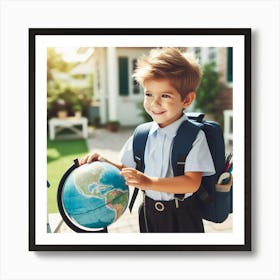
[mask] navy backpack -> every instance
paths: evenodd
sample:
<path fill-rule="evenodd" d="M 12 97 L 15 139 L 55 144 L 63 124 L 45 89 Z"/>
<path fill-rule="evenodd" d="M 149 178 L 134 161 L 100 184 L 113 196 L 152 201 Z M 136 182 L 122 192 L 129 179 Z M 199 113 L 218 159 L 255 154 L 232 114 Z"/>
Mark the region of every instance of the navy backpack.
<path fill-rule="evenodd" d="M 232 187 L 228 190 L 224 191 L 223 188 L 219 188 L 216 185 L 220 176 L 225 171 L 225 149 L 223 133 L 219 124 L 215 122 L 204 120 L 204 114 L 196 113 L 187 113 L 188 119 L 181 124 L 174 139 L 171 159 L 174 176 L 179 176 L 184 174 L 184 170 L 185 160 L 200 129 L 204 130 L 215 167 L 216 173 L 211 176 L 203 176 L 200 188 L 198 190 L 194 195 L 196 196 L 202 215 L 203 219 L 217 223 L 220 223 L 224 221 L 232 211 Z M 144 123 L 137 127 L 134 133 L 133 146 L 134 159 L 136 163 L 136 169 L 144 173 L 145 166 L 144 163 L 144 157 L 146 142 L 152 122 L 149 123 Z M 139 189 L 135 188 L 129 207 L 130 211 L 131 211 Z M 184 199 L 184 194 L 174 194 L 179 199 Z M 232 183 L 232 177 L 230 183 Z"/>

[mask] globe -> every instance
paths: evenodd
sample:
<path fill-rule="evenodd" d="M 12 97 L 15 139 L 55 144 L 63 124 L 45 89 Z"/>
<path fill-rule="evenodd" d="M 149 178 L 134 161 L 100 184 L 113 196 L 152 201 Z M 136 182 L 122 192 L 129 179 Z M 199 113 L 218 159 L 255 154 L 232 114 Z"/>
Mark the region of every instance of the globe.
<path fill-rule="evenodd" d="M 74 231 L 76 227 L 86 231 L 104 228 L 110 225 L 119 219 L 126 209 L 129 197 L 129 190 L 125 182 L 124 178 L 120 175 L 120 171 L 113 165 L 103 162 L 96 161 L 91 163 L 82 165 L 72 170 L 69 175 L 64 178 L 62 185 L 63 185 L 62 189 L 59 193 L 59 199 L 62 205 L 62 209 L 64 220 L 67 219 L 67 224 L 74 225 Z"/>

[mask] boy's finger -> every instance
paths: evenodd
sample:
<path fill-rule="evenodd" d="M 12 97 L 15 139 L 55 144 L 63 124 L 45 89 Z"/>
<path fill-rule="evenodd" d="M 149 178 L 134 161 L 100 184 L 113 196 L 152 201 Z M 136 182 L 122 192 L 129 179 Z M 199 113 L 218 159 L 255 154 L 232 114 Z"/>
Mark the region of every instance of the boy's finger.
<path fill-rule="evenodd" d="M 122 176 L 127 177 L 135 176 L 135 172 L 134 172 L 130 170 L 124 171 L 122 169 L 121 174 Z"/>
<path fill-rule="evenodd" d="M 79 164 L 82 165 L 86 163 L 87 161 L 87 157 L 84 157 L 80 159 Z"/>
<path fill-rule="evenodd" d="M 132 172 L 128 170 L 123 168 L 120 172 L 122 175 L 128 174 Z"/>
<path fill-rule="evenodd" d="M 94 161 L 98 160 L 99 154 L 94 153 L 94 154 L 89 155 L 87 159 L 87 163 L 90 163 Z"/>
<path fill-rule="evenodd" d="M 94 160 L 94 156 L 92 155 L 88 157 L 86 162 L 89 163 L 93 161 Z"/>
<path fill-rule="evenodd" d="M 134 168 L 130 168 L 124 167 L 126 168 L 122 168 L 122 172 L 131 172 L 136 170 Z"/>

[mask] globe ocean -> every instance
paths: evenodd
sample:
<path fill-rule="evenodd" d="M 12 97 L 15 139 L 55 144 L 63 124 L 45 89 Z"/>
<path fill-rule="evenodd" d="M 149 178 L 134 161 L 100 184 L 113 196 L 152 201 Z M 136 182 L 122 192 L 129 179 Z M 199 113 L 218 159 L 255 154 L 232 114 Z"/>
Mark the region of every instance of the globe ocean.
<path fill-rule="evenodd" d="M 66 178 L 61 196 L 61 198 L 65 212 L 69 219 L 77 226 L 84 228 L 94 229 L 106 227 L 118 220 L 125 210 L 127 206 L 129 197 L 129 190 L 125 182 L 124 178 L 120 175 L 120 171 L 114 166 L 104 162 L 92 162 L 94 163 L 85 164 L 77 168 Z"/>

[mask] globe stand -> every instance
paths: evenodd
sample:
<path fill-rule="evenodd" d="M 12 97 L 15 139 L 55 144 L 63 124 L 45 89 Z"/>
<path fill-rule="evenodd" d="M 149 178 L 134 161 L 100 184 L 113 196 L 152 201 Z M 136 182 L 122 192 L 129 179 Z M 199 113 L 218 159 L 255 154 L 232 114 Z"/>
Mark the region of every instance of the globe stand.
<path fill-rule="evenodd" d="M 92 230 L 83 229 L 73 223 L 65 212 L 62 200 L 62 193 L 65 181 L 72 171 L 80 166 L 79 163 L 78 159 L 76 159 L 75 158 L 74 163 L 64 174 L 61 180 L 60 181 L 57 194 L 57 199 L 59 211 L 61 215 L 64 222 L 74 231 L 78 233 L 108 233 L 108 231 L 107 227 L 100 229 L 90 229 Z"/>

